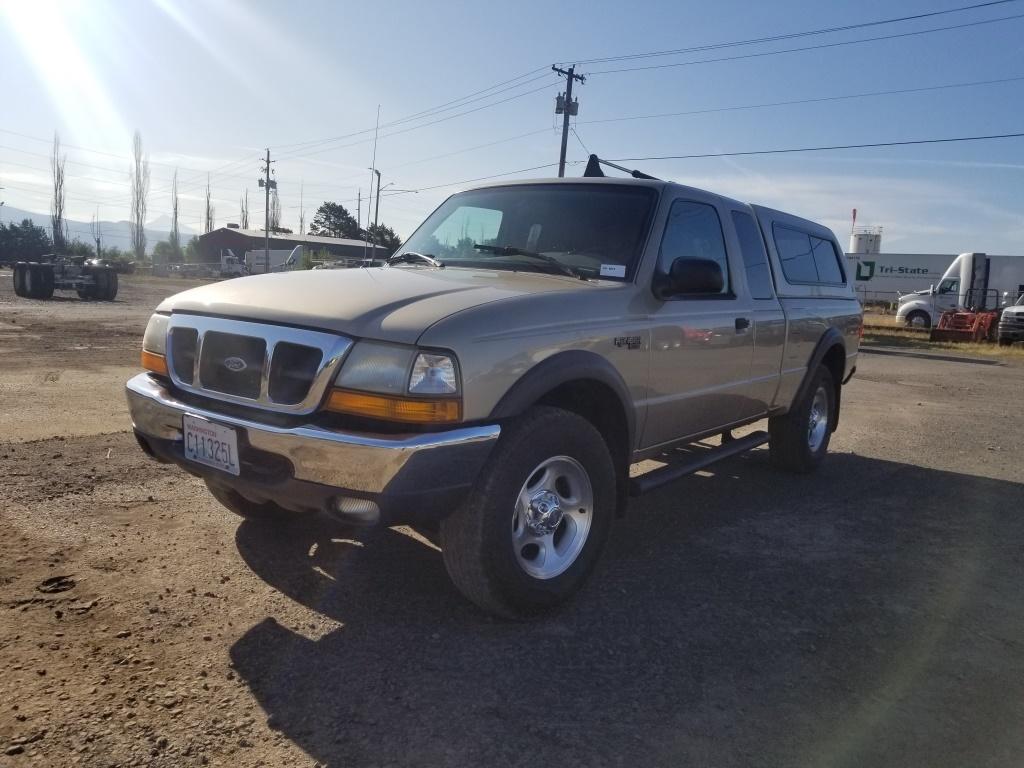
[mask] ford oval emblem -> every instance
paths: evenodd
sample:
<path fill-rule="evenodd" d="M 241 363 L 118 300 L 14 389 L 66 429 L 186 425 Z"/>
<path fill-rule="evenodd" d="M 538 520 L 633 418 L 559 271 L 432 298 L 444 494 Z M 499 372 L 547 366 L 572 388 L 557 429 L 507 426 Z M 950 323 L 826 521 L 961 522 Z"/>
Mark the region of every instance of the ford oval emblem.
<path fill-rule="evenodd" d="M 233 372 L 239 372 L 243 371 L 247 368 L 247 364 L 244 359 L 236 356 L 232 356 L 224 359 L 223 364 L 227 369 Z"/>

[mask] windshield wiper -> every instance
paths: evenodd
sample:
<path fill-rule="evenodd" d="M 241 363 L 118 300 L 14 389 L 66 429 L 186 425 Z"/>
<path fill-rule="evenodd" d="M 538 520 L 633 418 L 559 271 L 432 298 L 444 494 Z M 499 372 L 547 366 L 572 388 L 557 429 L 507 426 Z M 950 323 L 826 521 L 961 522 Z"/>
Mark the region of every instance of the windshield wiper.
<path fill-rule="evenodd" d="M 444 268 L 444 263 L 433 256 L 413 251 L 406 251 L 402 253 L 393 255 L 387 258 L 386 263 L 390 265 L 400 263 L 412 263 L 418 261 L 423 261 L 434 267 L 440 268 Z"/>
<path fill-rule="evenodd" d="M 583 280 L 587 279 L 582 274 L 570 266 L 550 256 L 522 249 L 512 246 L 502 246 L 474 243 L 473 248 L 479 251 L 499 255 L 527 257 L 542 261 L 552 266 L 559 272 Z"/>

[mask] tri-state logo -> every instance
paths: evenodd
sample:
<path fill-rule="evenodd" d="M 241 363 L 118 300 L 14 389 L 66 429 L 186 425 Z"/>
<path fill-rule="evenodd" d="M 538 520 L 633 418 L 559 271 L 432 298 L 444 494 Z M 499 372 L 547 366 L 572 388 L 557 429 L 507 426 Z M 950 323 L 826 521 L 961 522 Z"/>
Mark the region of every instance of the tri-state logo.
<path fill-rule="evenodd" d="M 871 280 L 874 275 L 875 269 L 875 261 L 858 261 L 856 265 L 856 281 L 866 281 Z"/>

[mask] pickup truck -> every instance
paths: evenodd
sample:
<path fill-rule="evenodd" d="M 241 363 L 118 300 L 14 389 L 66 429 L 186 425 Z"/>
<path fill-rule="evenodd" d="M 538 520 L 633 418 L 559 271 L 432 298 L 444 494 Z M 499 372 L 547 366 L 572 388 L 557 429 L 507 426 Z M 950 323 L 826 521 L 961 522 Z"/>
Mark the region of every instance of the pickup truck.
<path fill-rule="evenodd" d="M 144 333 L 141 373 L 126 384 L 137 441 L 146 453 L 202 477 L 218 502 L 245 518 L 324 513 L 347 523 L 419 526 L 437 534 L 446 568 L 458 590 L 482 608 L 503 617 L 529 617 L 565 600 L 582 586 L 630 498 L 718 461 L 768 442 L 773 465 L 808 473 L 823 460 L 840 415 L 841 389 L 855 371 L 863 317 L 835 234 L 813 221 L 658 179 L 584 178 L 500 183 L 454 194 L 436 209 L 383 267 L 252 276 L 184 291 L 159 304 Z M 631 479 L 630 466 L 653 457 L 662 468 Z M 767 429 L 736 431 L 767 418 Z"/>

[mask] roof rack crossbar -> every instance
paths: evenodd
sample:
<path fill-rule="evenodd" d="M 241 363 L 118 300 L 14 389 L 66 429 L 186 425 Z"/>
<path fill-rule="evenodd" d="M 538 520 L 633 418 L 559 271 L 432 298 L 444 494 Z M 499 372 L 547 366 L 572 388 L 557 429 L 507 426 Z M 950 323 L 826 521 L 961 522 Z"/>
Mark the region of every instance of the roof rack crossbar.
<path fill-rule="evenodd" d="M 619 165 L 610 161 L 599 158 L 596 154 L 590 154 L 587 166 L 583 175 L 585 177 L 603 177 L 605 175 L 601 169 L 601 165 L 603 165 L 619 170 L 628 174 L 634 178 L 640 179 L 659 180 L 658 178 L 634 169 L 630 169 Z"/>

